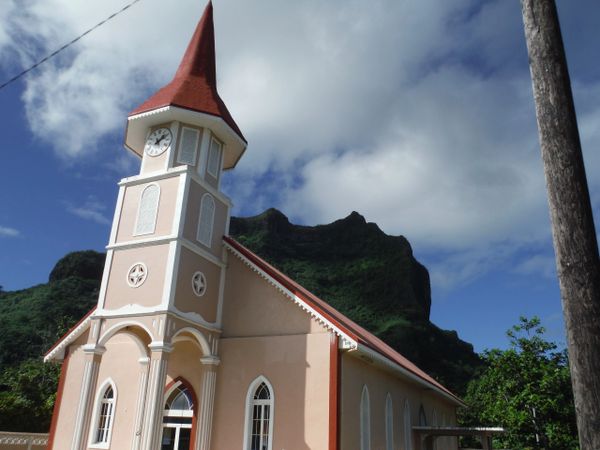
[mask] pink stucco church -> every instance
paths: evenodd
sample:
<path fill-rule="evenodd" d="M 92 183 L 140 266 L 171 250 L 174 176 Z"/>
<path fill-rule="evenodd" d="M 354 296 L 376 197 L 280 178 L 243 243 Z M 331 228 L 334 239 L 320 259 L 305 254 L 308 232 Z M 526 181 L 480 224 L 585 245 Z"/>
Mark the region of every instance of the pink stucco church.
<path fill-rule="evenodd" d="M 208 4 L 172 81 L 129 114 L 124 145 L 141 158 L 141 173 L 121 180 L 102 283 L 97 306 L 48 351 L 45 360 L 63 362 L 48 448 L 54 450 L 110 449 L 115 450 L 406 450 L 422 448 L 426 426 L 454 426 L 456 408 L 463 403 L 452 393 L 398 353 L 228 236 L 231 201 L 220 190 L 221 173 L 235 168 L 248 143 L 217 92 L 212 4 Z M 432 444 L 440 450 L 457 448 L 456 438 L 442 437 Z"/>

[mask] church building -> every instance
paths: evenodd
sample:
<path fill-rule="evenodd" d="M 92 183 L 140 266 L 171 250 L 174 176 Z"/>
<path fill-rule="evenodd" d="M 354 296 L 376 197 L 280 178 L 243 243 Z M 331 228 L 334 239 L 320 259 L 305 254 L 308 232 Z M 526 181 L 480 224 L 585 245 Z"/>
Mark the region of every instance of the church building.
<path fill-rule="evenodd" d="M 172 80 L 129 114 L 124 145 L 141 158 L 141 173 L 121 180 L 97 306 L 50 349 L 44 359 L 63 363 L 48 445 L 48 450 L 409 450 L 422 448 L 457 449 L 456 437 L 425 439 L 422 430 L 437 426 L 454 427 L 457 408 L 463 404 L 460 399 L 397 352 L 227 235 L 232 201 L 220 191 L 221 172 L 233 169 L 245 152 L 247 141 L 217 92 L 213 15 L 212 3 L 208 4 Z"/>

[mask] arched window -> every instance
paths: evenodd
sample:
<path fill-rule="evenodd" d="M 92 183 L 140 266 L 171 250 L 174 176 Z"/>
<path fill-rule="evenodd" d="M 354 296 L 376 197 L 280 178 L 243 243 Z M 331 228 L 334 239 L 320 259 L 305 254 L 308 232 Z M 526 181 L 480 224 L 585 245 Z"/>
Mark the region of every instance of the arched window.
<path fill-rule="evenodd" d="M 165 403 L 163 414 L 163 429 L 161 445 L 161 450 L 189 450 L 190 444 L 194 411 L 194 398 L 190 390 L 179 381 L 171 389 L 167 394 L 167 399 Z"/>
<path fill-rule="evenodd" d="M 215 203 L 213 197 L 209 194 L 204 194 L 201 201 L 197 234 L 197 240 L 209 248 L 211 246 L 213 226 L 215 210 Z"/>
<path fill-rule="evenodd" d="M 412 431 L 411 416 L 410 405 L 408 399 L 405 401 L 404 412 L 404 442 L 405 446 L 404 450 L 412 450 Z"/>
<path fill-rule="evenodd" d="M 421 403 L 419 410 L 419 426 L 427 426 L 427 417 L 423 406 Z"/>
<path fill-rule="evenodd" d="M 393 404 L 392 399 L 390 394 L 388 393 L 386 398 L 385 415 L 385 420 L 386 442 L 386 450 L 394 450 L 393 419 Z"/>
<path fill-rule="evenodd" d="M 114 420 L 115 402 L 116 393 L 114 385 L 111 381 L 107 381 L 99 391 L 100 393 L 97 402 L 95 421 L 95 427 L 93 431 L 92 444 L 109 444 L 111 433 Z"/>
<path fill-rule="evenodd" d="M 272 388 L 267 379 L 261 376 L 254 381 L 250 386 L 247 397 L 246 429 L 245 450 L 271 450 L 273 437 L 273 409 L 274 401 Z"/>
<path fill-rule="evenodd" d="M 139 235 L 154 233 L 155 228 L 160 195 L 160 187 L 156 184 L 151 184 L 143 189 L 140 199 L 134 235 Z"/>
<path fill-rule="evenodd" d="M 364 384 L 362 392 L 360 408 L 360 434 L 361 450 L 370 450 L 370 401 L 368 388 Z"/>

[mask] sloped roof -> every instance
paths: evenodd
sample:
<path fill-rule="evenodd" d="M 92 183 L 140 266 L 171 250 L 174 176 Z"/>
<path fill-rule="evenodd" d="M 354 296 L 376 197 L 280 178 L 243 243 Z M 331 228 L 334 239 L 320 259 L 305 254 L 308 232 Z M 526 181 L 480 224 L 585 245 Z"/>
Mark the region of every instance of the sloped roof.
<path fill-rule="evenodd" d="M 368 348 L 404 369 L 419 379 L 446 394 L 460 404 L 464 404 L 460 399 L 436 380 L 373 334 L 357 324 L 324 301 L 316 296 L 229 236 L 224 236 L 224 240 L 227 245 L 255 265 L 266 274 L 287 289 L 295 296 L 301 299 L 343 333 L 356 342 Z"/>
<path fill-rule="evenodd" d="M 171 82 L 162 88 L 130 113 L 129 117 L 167 106 L 175 106 L 216 116 L 222 118 L 229 126 L 243 141 L 247 142 L 217 91 L 215 47 L 212 3 L 209 2 L 190 41 L 176 73 Z"/>

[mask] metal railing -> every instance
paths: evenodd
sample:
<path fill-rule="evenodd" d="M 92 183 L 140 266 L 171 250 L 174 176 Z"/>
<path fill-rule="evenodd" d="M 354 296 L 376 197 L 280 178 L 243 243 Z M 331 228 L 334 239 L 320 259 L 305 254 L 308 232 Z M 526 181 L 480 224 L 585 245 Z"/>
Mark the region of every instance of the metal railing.
<path fill-rule="evenodd" d="M 48 439 L 49 435 L 46 433 L 33 433 L 11 432 L 4 432 L 0 431 L 0 450 L 11 448 L 11 449 L 17 446 L 22 446 L 29 450 L 36 450 L 45 449 L 48 443 Z"/>

